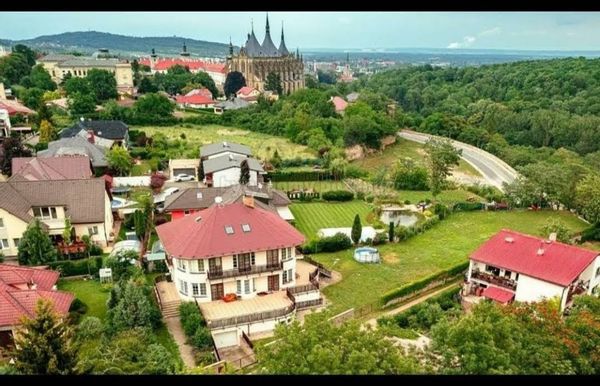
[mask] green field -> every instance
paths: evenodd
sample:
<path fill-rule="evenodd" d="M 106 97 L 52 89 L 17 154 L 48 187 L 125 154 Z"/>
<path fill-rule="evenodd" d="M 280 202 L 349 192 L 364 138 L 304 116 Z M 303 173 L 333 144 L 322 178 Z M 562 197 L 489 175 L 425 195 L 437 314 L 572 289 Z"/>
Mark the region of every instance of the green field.
<path fill-rule="evenodd" d="M 132 127 L 132 129 L 144 131 L 147 136 L 151 136 L 159 132 L 164 133 L 170 140 L 181 139 L 181 134 L 185 134 L 186 147 L 182 152 L 182 156 L 189 153 L 194 150 L 199 151 L 200 146 L 212 143 L 226 141 L 242 144 L 250 147 L 253 152 L 255 157 L 262 159 L 270 159 L 275 149 L 283 159 L 289 159 L 297 157 L 306 158 L 316 158 L 316 153 L 309 149 L 305 146 L 292 143 L 288 139 L 250 131 L 246 130 L 216 125 L 201 125 L 183 124 L 181 125 L 161 127 L 147 126 L 138 126 Z"/>
<path fill-rule="evenodd" d="M 322 181 L 294 181 L 274 182 L 273 185 L 274 188 L 285 191 L 298 190 L 305 190 L 312 189 L 318 192 L 324 192 L 334 190 L 349 190 L 347 185 L 343 181 L 327 180 Z"/>
<path fill-rule="evenodd" d="M 417 164 L 424 165 L 426 161 L 425 156 L 425 152 L 422 144 L 401 138 L 397 138 L 397 143 L 388 147 L 382 152 L 378 152 L 361 160 L 352 161 L 352 164 L 360 167 L 371 174 L 382 167 L 392 168 L 399 159 L 407 157 L 412 158 Z M 473 176 L 481 176 L 470 164 L 461 159 L 459 165 L 455 170 Z"/>
<path fill-rule="evenodd" d="M 378 301 L 382 294 L 400 286 L 418 280 L 442 270 L 447 269 L 467 260 L 470 253 L 497 231 L 506 228 L 541 236 L 541 229 L 550 218 L 558 218 L 574 231 L 582 231 L 587 225 L 568 212 L 542 211 L 538 212 L 520 211 L 508 212 L 469 212 L 455 213 L 429 230 L 404 242 L 389 244 L 379 247 L 383 264 L 359 264 L 352 257 L 353 249 L 331 254 L 318 254 L 311 256 L 327 267 L 340 272 L 343 277 L 342 281 L 323 289 L 323 293 L 332 304 L 331 308 L 335 312 L 340 312 L 352 307 L 358 307 Z"/>
<path fill-rule="evenodd" d="M 356 213 L 361 217 L 362 224 L 366 226 L 366 216 L 371 210 L 371 206 L 363 201 L 357 200 L 349 202 L 336 203 L 330 202 L 295 203 L 289 206 L 295 218 L 295 226 L 309 239 L 317 238 L 317 232 L 320 228 L 343 227 L 351 227 Z"/>

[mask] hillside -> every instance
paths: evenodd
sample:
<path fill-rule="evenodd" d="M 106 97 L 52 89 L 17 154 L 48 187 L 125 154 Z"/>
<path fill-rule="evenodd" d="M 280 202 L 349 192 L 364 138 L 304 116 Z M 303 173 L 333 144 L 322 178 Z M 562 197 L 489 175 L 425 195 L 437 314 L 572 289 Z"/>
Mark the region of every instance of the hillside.
<path fill-rule="evenodd" d="M 70 32 L 54 35 L 40 36 L 32 39 L 11 41 L 12 40 L 0 39 L 1 44 L 5 46 L 19 44 L 24 44 L 38 50 L 50 53 L 57 53 L 75 51 L 90 54 L 101 48 L 106 48 L 114 53 L 124 56 L 131 56 L 148 55 L 153 47 L 158 55 L 175 55 L 181 52 L 184 40 L 191 56 L 225 56 L 228 51 L 228 44 L 204 41 L 181 37 L 136 37 L 93 31 L 85 32 Z"/>

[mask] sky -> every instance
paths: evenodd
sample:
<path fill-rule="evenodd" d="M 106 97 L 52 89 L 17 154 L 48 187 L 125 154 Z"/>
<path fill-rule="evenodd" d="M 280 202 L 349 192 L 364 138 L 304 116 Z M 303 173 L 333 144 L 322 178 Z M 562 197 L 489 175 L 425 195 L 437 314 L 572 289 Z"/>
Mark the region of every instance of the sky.
<path fill-rule="evenodd" d="M 600 12 L 270 12 L 269 16 L 273 40 L 278 46 L 282 22 L 284 23 L 286 44 L 291 49 L 298 47 L 304 50 L 313 48 L 363 49 L 422 48 L 538 50 L 600 50 Z M 176 36 L 202 40 L 227 43 L 230 37 L 235 45 L 243 45 L 253 19 L 256 36 L 261 43 L 264 36 L 265 12 L 137 12 L 133 14 L 126 12 L 0 12 L 0 38 L 17 40 L 58 33 L 91 30 L 133 36 Z"/>

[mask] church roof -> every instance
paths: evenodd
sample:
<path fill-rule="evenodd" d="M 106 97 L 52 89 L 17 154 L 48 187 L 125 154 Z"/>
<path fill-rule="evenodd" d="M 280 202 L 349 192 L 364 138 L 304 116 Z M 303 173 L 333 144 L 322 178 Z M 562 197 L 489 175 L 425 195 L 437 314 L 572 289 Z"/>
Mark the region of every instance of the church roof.
<path fill-rule="evenodd" d="M 288 56 L 289 54 L 289 52 L 285 44 L 284 35 L 283 26 L 282 24 L 281 40 L 280 45 L 278 51 L 280 56 Z"/>
<path fill-rule="evenodd" d="M 245 44 L 245 48 L 247 56 L 260 56 L 262 49 L 262 48 L 255 35 L 253 30 L 252 30 L 251 34 L 248 35 L 248 38 Z"/>
<path fill-rule="evenodd" d="M 268 18 L 268 14 L 267 16 L 266 23 L 266 28 L 265 37 L 262 44 L 262 54 L 261 56 L 271 57 L 278 56 L 280 55 L 278 50 L 274 44 L 271 38 L 270 34 L 270 30 Z"/>

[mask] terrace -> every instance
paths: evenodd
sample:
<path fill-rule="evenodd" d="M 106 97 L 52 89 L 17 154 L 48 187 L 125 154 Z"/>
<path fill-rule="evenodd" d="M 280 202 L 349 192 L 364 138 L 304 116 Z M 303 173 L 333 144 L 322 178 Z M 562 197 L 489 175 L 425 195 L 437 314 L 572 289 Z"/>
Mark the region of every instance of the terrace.
<path fill-rule="evenodd" d="M 276 264 L 256 265 L 243 268 L 241 267 L 234 269 L 227 270 L 217 269 L 213 269 L 208 271 L 208 280 L 218 279 L 222 279 L 244 275 L 248 275 L 269 272 L 269 273 L 280 270 L 283 270 L 283 264 L 284 263 L 280 262 Z"/>
<path fill-rule="evenodd" d="M 517 287 L 517 282 L 511 279 L 506 278 L 499 276 L 497 276 L 479 271 L 476 269 L 471 272 L 471 278 L 483 281 L 492 284 L 515 291 Z"/>

